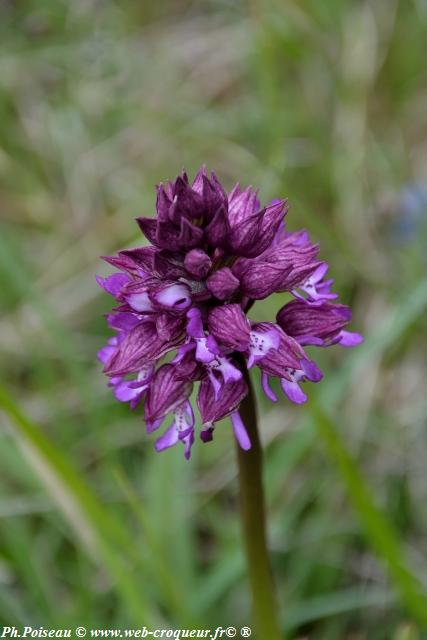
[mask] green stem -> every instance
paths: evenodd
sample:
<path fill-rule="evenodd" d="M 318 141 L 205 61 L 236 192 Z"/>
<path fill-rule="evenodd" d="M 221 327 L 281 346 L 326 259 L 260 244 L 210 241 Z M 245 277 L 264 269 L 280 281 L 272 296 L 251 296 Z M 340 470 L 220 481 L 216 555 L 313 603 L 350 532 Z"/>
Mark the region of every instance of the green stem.
<path fill-rule="evenodd" d="M 240 414 L 245 425 L 252 445 L 250 451 L 244 451 L 237 445 L 237 452 L 239 475 L 241 516 L 247 563 L 247 568 L 251 591 L 254 623 L 258 640 L 282 640 L 283 636 L 280 630 L 275 588 L 267 550 L 264 495 L 262 479 L 262 451 L 258 432 L 256 406 L 255 399 L 249 376 L 246 370 L 245 378 L 249 388 L 249 393 L 240 406 Z"/>

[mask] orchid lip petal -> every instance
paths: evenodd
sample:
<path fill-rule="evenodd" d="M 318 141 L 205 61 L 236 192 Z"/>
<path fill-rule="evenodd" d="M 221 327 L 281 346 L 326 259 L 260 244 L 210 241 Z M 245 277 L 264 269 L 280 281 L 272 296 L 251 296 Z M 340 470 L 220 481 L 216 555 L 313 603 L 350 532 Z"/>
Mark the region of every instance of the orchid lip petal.
<path fill-rule="evenodd" d="M 188 335 L 194 338 L 202 338 L 205 336 L 201 314 L 200 310 L 196 307 L 192 307 L 187 313 L 187 317 L 188 321 L 187 326 L 187 331 Z"/>
<path fill-rule="evenodd" d="M 175 425 L 171 425 L 164 434 L 157 439 L 155 443 L 155 449 L 159 452 L 165 449 L 175 445 L 178 441 L 178 433 L 174 426 Z"/>
<path fill-rule="evenodd" d="M 204 363 L 208 363 L 214 360 L 215 354 L 211 351 L 207 345 L 207 338 L 196 338 L 196 359 Z"/>
<path fill-rule="evenodd" d="M 136 389 L 131 387 L 127 381 L 123 381 L 114 386 L 114 394 L 117 399 L 122 402 L 128 402 L 134 400 L 139 397 L 145 391 L 142 389 Z"/>
<path fill-rule="evenodd" d="M 235 410 L 230 416 L 235 437 L 239 444 L 242 449 L 246 451 L 251 449 L 251 442 L 245 426 L 239 412 Z"/>
<path fill-rule="evenodd" d="M 262 331 L 252 330 L 250 333 L 249 354 L 248 367 L 251 368 L 254 364 L 260 360 L 272 349 L 278 350 L 280 342 L 280 336 L 277 330 L 272 325 L 271 328 Z"/>
<path fill-rule="evenodd" d="M 314 361 L 309 360 L 305 358 L 301 360 L 301 365 L 303 369 L 305 375 L 307 379 L 313 382 L 318 382 L 323 378 L 323 374 Z"/>
<path fill-rule="evenodd" d="M 296 404 L 301 404 L 305 403 L 308 399 L 307 395 L 303 392 L 299 385 L 296 381 L 290 381 L 282 377 L 281 384 L 282 390 L 291 401 Z"/>
<path fill-rule="evenodd" d="M 339 335 L 339 344 L 345 347 L 351 347 L 356 346 L 362 343 L 364 339 L 362 335 L 358 333 L 342 330 Z"/>
<path fill-rule="evenodd" d="M 215 376 L 212 371 L 208 369 L 208 376 L 213 387 L 215 400 L 218 400 L 219 395 L 222 387 L 222 383 Z"/>
<path fill-rule="evenodd" d="M 159 427 L 162 423 L 164 418 L 163 417 L 155 420 L 151 422 L 147 421 L 146 423 L 146 427 L 147 433 L 150 433 L 158 429 Z"/>
<path fill-rule="evenodd" d="M 175 445 L 180 441 L 184 444 L 185 448 L 184 453 L 187 460 L 191 457 L 191 448 L 194 441 L 194 415 L 189 401 L 185 401 L 182 405 L 178 406 L 174 411 L 174 418 L 172 423 L 166 431 L 157 440 L 155 444 L 156 451 L 162 451 Z"/>
<path fill-rule="evenodd" d="M 265 394 L 271 401 L 275 403 L 279 401 L 276 395 L 271 388 L 269 382 L 269 375 L 264 372 L 262 372 L 261 377 L 262 387 Z"/>
<path fill-rule="evenodd" d="M 327 272 L 329 267 L 327 263 L 323 262 L 315 271 L 310 278 L 311 282 L 316 283 L 320 282 L 324 276 Z"/>

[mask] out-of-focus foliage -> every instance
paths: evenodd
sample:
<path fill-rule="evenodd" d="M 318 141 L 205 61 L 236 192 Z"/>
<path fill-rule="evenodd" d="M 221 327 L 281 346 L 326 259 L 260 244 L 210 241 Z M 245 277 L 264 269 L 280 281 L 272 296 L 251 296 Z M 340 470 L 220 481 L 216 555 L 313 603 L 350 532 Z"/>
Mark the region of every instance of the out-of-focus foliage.
<path fill-rule="evenodd" d="M 289 228 L 305 226 L 322 245 L 322 256 L 331 263 L 341 297 L 354 308 L 354 326 L 366 335 L 366 344 L 353 353 L 335 348 L 319 355 L 326 379 L 308 390 L 315 403 L 294 408 L 285 399 L 273 409 L 260 399 L 270 517 L 271 550 L 285 626 L 291 636 L 331 640 L 346 638 L 421 638 L 427 576 L 426 394 L 427 142 L 425 135 L 427 11 L 426 0 L 336 1 L 206 1 L 6 0 L 0 3 L 0 373 L 5 392 L 0 398 L 4 411 L 0 435 L 0 622 L 4 624 L 103 627 L 147 625 L 165 626 L 249 624 L 250 614 L 238 522 L 233 439 L 226 420 L 217 431 L 214 445 L 197 445 L 192 463 L 185 463 L 180 448 L 157 456 L 144 432 L 140 413 L 117 404 L 107 389 L 94 355 L 107 336 L 103 317 L 111 302 L 95 287 L 94 274 L 108 272 L 97 257 L 140 242 L 133 217 L 153 211 L 155 182 L 207 162 L 230 187 L 235 180 L 261 185 L 262 200 L 285 195 L 290 199 Z M 278 296 L 253 308 L 255 318 L 270 319 L 286 298 Z"/>

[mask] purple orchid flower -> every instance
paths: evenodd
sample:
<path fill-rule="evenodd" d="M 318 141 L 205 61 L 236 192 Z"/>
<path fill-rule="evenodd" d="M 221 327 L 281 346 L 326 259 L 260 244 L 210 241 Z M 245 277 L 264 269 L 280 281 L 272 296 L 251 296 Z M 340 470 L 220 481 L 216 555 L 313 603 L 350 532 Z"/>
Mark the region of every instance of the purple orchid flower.
<path fill-rule="evenodd" d="M 285 395 L 296 404 L 304 403 L 308 398 L 302 386 L 306 381 L 319 382 L 323 374 L 303 349 L 308 345 L 325 347 L 337 344 L 354 347 L 364 339 L 346 329 L 351 319 L 349 307 L 331 302 L 338 297 L 331 290 L 332 280 L 324 280 L 329 265 L 317 259 L 319 247 L 311 242 L 306 231 L 287 233 L 284 221 L 287 210 L 286 200 L 276 200 L 262 208 L 255 190 L 236 185 L 228 195 L 214 174 L 201 167 L 191 185 L 185 172 L 173 181 L 157 187 L 157 218 L 137 218 L 140 229 L 151 245 L 121 252 L 104 260 L 120 270 L 106 278 L 97 277 L 98 284 L 116 299 L 118 305 L 107 318 L 109 326 L 117 333 L 98 354 L 116 398 L 135 408 L 143 398 L 146 425 L 149 433 L 159 429 L 170 413 L 173 421 L 155 442 L 157 452 L 182 442 L 186 458 L 190 457 L 197 425 L 190 396 L 195 382 L 198 386 L 197 403 L 201 418 L 200 438 L 204 443 L 212 440 L 216 422 L 229 415 L 236 439 L 243 449 L 249 449 L 251 444 L 238 408 L 248 392 L 243 369 L 257 367 L 260 371 L 262 389 L 271 401 L 278 402 L 270 383 L 271 378 L 277 378 Z M 276 292 L 287 292 L 295 298 L 280 309 L 275 322 L 253 323 L 246 313 L 254 301 L 263 299 Z"/>

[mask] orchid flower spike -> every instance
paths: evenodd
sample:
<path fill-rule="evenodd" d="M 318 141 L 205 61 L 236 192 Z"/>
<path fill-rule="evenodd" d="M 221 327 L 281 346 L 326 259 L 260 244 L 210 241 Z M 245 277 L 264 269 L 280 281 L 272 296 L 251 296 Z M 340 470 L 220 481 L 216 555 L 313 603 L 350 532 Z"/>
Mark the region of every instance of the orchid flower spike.
<path fill-rule="evenodd" d="M 197 404 L 201 417 L 200 440 L 211 442 L 216 422 L 229 415 L 235 436 L 242 449 L 250 448 L 251 444 L 238 408 L 248 392 L 242 367 L 260 369 L 262 388 L 269 399 L 276 403 L 277 397 L 270 385 L 272 377 L 278 378 L 283 392 L 292 403 L 301 404 L 307 401 L 304 383 L 321 381 L 322 373 L 304 350 L 307 345 L 326 347 L 337 344 L 347 347 L 359 344 L 363 337 L 346 329 L 352 314 L 347 306 L 333 302 L 338 296 L 331 291 L 332 279 L 324 280 L 329 265 L 318 259 L 318 245 L 312 244 L 306 231 L 290 232 L 285 230 L 286 200 L 275 200 L 262 208 L 255 190 L 249 187 L 243 190 L 237 184 L 228 195 L 213 172 L 210 177 L 203 165 L 191 185 L 185 171 L 173 181 L 157 186 L 157 217 L 138 217 L 137 222 L 149 245 L 125 251 L 104 259 L 119 270 L 106 278 L 98 277 L 98 284 L 116 299 L 117 306 L 107 318 L 109 325 L 116 333 L 98 355 L 116 398 L 136 408 L 143 399 L 146 426 L 149 433 L 161 429 L 168 415 L 172 416 L 170 423 L 156 440 L 156 450 L 161 451 L 180 442 L 188 459 L 195 439 L 196 422 L 191 401 L 193 385 L 198 384 Z M 264 299 L 276 292 L 287 292 L 295 298 L 281 308 L 274 322 L 251 322 L 246 314 L 253 301 Z"/>

